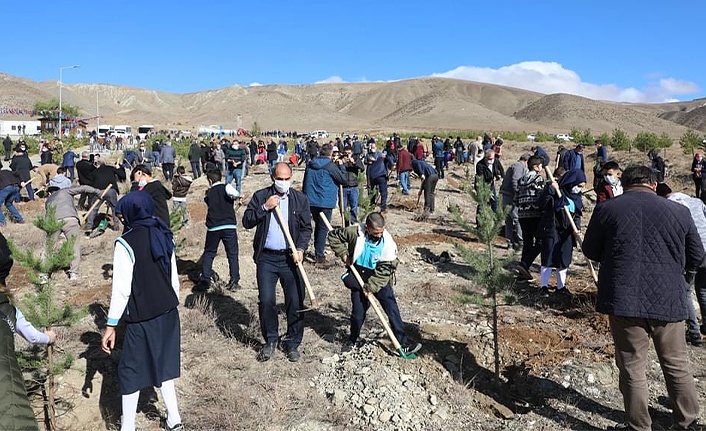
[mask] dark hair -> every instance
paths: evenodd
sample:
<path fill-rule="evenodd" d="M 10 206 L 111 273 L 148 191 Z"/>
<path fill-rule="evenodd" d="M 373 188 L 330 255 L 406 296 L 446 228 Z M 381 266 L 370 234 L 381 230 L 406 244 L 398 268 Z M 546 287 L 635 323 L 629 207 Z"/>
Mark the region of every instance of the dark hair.
<path fill-rule="evenodd" d="M 602 170 L 605 172 L 612 169 L 613 170 L 620 170 L 620 167 L 618 163 L 614 161 L 609 161 L 604 164 L 603 163 Z"/>
<path fill-rule="evenodd" d="M 185 174 L 185 168 L 182 166 L 178 166 L 176 169 L 176 173 L 180 175 L 181 175 Z"/>
<path fill-rule="evenodd" d="M 542 165 L 544 161 L 543 161 L 542 157 L 537 156 L 533 156 L 528 159 L 528 160 L 527 164 L 529 169 L 531 169 L 536 166 Z"/>
<path fill-rule="evenodd" d="M 321 157 L 328 157 L 332 155 L 333 147 L 333 146 L 329 144 L 325 144 L 320 148 L 319 152 Z"/>
<path fill-rule="evenodd" d="M 555 178 L 559 178 L 565 174 L 566 173 L 566 169 L 563 167 L 558 167 L 554 170 L 553 175 Z"/>
<path fill-rule="evenodd" d="M 372 228 L 379 228 L 385 226 L 385 220 L 380 212 L 373 212 L 368 215 L 365 222 L 366 226 Z"/>
<path fill-rule="evenodd" d="M 672 193 L 672 189 L 665 183 L 660 183 L 657 185 L 656 192 L 658 196 L 660 196 L 664 197 Z"/>
<path fill-rule="evenodd" d="M 218 182 L 222 179 L 222 175 L 219 169 L 211 169 L 206 172 L 206 174 L 207 178 L 210 183 L 214 183 Z"/>
<path fill-rule="evenodd" d="M 143 173 L 149 176 L 152 176 L 152 172 L 150 168 L 144 164 L 137 164 L 133 169 L 132 175 L 134 176 L 134 173 L 139 172 Z"/>
<path fill-rule="evenodd" d="M 621 181 L 625 187 L 629 187 L 637 185 L 649 185 L 657 183 L 657 173 L 649 167 L 645 166 L 635 165 L 626 168 L 622 176 Z"/>
<path fill-rule="evenodd" d="M 66 168 L 62 166 L 57 168 L 57 174 L 64 174 L 66 172 Z"/>
<path fill-rule="evenodd" d="M 352 151 L 352 147 L 349 145 L 347 145 L 343 147 L 343 151 L 345 152 L 346 151 Z"/>

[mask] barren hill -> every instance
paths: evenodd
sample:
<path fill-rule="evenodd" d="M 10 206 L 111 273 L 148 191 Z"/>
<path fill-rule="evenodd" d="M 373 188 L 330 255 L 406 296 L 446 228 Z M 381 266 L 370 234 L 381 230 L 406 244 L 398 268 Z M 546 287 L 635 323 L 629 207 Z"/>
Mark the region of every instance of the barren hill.
<path fill-rule="evenodd" d="M 687 129 L 678 123 L 691 127 L 705 127 L 702 110 L 694 109 L 701 104 L 697 101 L 662 105 L 633 105 L 602 102 L 564 94 L 544 95 L 529 91 L 489 84 L 442 78 L 421 78 L 402 81 L 375 83 L 338 83 L 305 85 L 235 86 L 194 93 L 178 94 L 107 84 L 80 84 L 64 85 L 63 102 L 79 106 L 86 118 L 100 113 L 102 123 L 135 125 L 149 123 L 164 127 L 188 129 L 201 125 L 219 124 L 227 128 L 236 128 L 239 114 L 243 127 L 249 128 L 256 120 L 263 129 L 301 130 L 326 129 L 334 132 L 355 131 L 495 130 L 565 132 L 571 127 L 590 128 L 595 132 L 610 131 L 617 127 L 632 133 L 645 130 L 678 136 Z M 59 97 L 57 86 L 54 81 L 36 82 L 0 73 L 0 106 L 29 108 L 37 101 Z"/>
<path fill-rule="evenodd" d="M 601 102 L 577 96 L 566 94 L 554 94 L 545 96 L 519 111 L 515 113 L 514 117 L 521 121 L 539 124 L 549 127 L 568 129 L 572 127 L 589 128 L 595 131 L 609 131 L 615 128 L 619 128 L 631 134 L 635 134 L 641 131 L 651 131 L 657 133 L 665 132 L 673 136 L 682 134 L 686 131 L 684 127 L 656 116 L 633 108 L 629 105 Z"/>

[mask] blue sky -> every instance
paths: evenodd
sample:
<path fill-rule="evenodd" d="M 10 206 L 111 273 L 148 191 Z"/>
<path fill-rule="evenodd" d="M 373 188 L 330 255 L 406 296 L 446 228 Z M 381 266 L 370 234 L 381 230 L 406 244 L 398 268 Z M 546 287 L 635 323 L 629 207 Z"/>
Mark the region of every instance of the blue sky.
<path fill-rule="evenodd" d="M 659 102 L 673 99 L 688 100 L 706 95 L 706 60 L 703 55 L 705 2 L 692 0 L 652 1 L 493 1 L 293 1 L 210 1 L 168 2 L 159 0 L 106 2 L 78 0 L 63 5 L 40 2 L 3 2 L 4 53 L 0 71 L 38 81 L 58 80 L 59 67 L 80 63 L 81 69 L 64 71 L 65 83 L 105 83 L 182 93 L 239 85 L 300 84 L 331 82 L 388 81 L 427 76 L 443 76 L 516 86 L 546 93 L 566 92 L 599 99 L 639 102 Z"/>

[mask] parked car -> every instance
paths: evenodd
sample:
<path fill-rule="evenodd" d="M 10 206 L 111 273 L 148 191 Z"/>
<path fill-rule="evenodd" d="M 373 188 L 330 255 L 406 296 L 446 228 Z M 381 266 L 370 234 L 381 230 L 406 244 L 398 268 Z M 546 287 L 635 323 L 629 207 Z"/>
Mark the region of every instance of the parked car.
<path fill-rule="evenodd" d="M 527 140 L 531 141 L 535 141 L 536 137 L 536 134 L 528 134 L 526 137 Z"/>
<path fill-rule="evenodd" d="M 329 133 L 325 130 L 315 130 L 317 131 L 312 131 L 310 134 L 312 137 L 320 139 L 328 138 L 329 137 Z"/>
<path fill-rule="evenodd" d="M 572 141 L 573 139 L 573 137 L 572 137 L 567 134 L 557 134 L 553 136 L 555 140 L 561 140 L 567 142 Z"/>

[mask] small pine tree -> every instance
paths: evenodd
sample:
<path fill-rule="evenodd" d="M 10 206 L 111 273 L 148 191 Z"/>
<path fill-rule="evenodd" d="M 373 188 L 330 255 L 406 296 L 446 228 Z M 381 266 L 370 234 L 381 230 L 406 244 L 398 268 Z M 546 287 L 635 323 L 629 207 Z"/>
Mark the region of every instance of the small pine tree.
<path fill-rule="evenodd" d="M 471 267 L 470 278 L 474 280 L 485 287 L 488 301 L 477 301 L 492 308 L 492 324 L 494 352 L 495 377 L 500 378 L 499 338 L 498 333 L 498 294 L 512 286 L 514 279 L 510 273 L 504 269 L 498 260 L 494 255 L 492 243 L 503 224 L 510 209 L 509 207 L 501 207 L 494 213 L 490 205 L 491 193 L 489 185 L 482 181 L 477 181 L 475 190 L 468 191 L 477 205 L 476 222 L 475 226 L 465 219 L 458 206 L 451 206 L 450 209 L 454 219 L 463 229 L 475 235 L 487 247 L 483 256 L 471 249 L 463 246 L 457 247 L 461 255 Z"/>
<path fill-rule="evenodd" d="M 619 151 L 625 151 L 631 149 L 631 142 L 630 138 L 626 132 L 620 129 L 613 129 L 612 135 L 610 141 L 610 145 L 614 150 Z"/>
<path fill-rule="evenodd" d="M 56 326 L 70 326 L 83 318 L 86 314 L 86 310 L 76 310 L 69 304 L 61 305 L 57 302 L 51 279 L 53 273 L 68 266 L 73 258 L 73 245 L 76 238 L 70 238 L 58 246 L 55 239 L 65 222 L 56 219 L 54 206 L 50 206 L 44 215 L 37 216 L 32 222 L 35 226 L 45 232 L 46 236 L 43 252 L 39 256 L 35 256 L 34 250 L 30 249 L 21 250 L 12 240 L 7 240 L 14 260 L 24 267 L 29 269 L 28 278 L 36 287 L 38 291 L 27 294 L 21 301 L 25 316 L 34 326 L 49 328 Z M 40 364 L 35 370 L 41 380 L 45 380 L 45 388 L 47 408 L 45 410 L 47 429 L 56 431 L 56 411 L 54 399 L 54 376 L 61 373 L 70 367 L 73 362 L 73 356 L 69 353 L 64 354 L 55 361 L 53 346 L 49 345 L 46 351 L 46 358 L 36 357 L 29 363 Z"/>
<path fill-rule="evenodd" d="M 696 149 L 702 145 L 702 140 L 697 133 L 693 130 L 689 129 L 680 138 L 679 142 L 685 155 L 690 153 L 693 155 Z"/>

